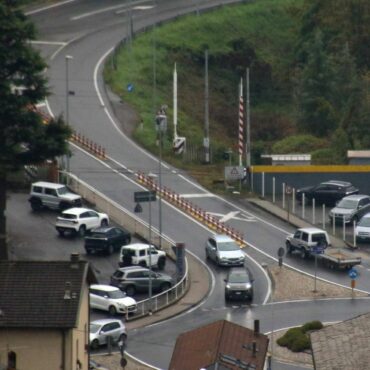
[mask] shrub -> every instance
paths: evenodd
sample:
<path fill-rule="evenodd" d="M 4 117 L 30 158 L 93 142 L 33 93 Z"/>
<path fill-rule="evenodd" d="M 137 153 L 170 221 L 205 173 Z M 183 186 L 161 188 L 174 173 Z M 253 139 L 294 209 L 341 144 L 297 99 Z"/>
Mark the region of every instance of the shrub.
<path fill-rule="evenodd" d="M 321 321 L 315 320 L 317 321 L 313 321 L 305 323 L 302 327 L 303 332 L 306 333 L 307 331 L 318 330 L 322 329 L 323 327 L 323 323 L 322 325 Z"/>
<path fill-rule="evenodd" d="M 292 135 L 294 136 L 289 136 L 275 143 L 272 148 L 272 152 L 276 154 L 301 153 L 311 153 L 312 151 L 324 148 L 327 146 L 327 140 L 321 139 L 322 138 L 317 138 L 311 135 Z"/>
<path fill-rule="evenodd" d="M 297 339 L 298 338 L 304 334 L 301 327 L 296 327 L 288 330 L 282 337 L 277 340 L 277 343 L 281 346 L 291 348 L 292 343 L 296 341 Z"/>
<path fill-rule="evenodd" d="M 311 346 L 309 337 L 308 336 L 308 335 L 302 333 L 301 335 L 296 337 L 292 344 L 289 348 L 290 349 L 294 352 L 301 352 L 305 350 L 310 349 Z"/>

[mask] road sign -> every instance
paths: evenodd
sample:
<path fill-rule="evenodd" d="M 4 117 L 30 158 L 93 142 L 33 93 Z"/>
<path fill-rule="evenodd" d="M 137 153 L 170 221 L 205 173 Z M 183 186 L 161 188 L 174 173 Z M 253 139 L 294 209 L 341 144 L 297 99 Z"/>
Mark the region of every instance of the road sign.
<path fill-rule="evenodd" d="M 127 90 L 128 92 L 132 92 L 134 88 L 134 85 L 131 83 L 130 82 L 127 86 Z"/>
<path fill-rule="evenodd" d="M 156 192 L 154 191 L 143 191 L 139 192 L 134 192 L 134 199 L 135 203 L 145 202 L 149 202 L 157 200 L 156 199 Z"/>
<path fill-rule="evenodd" d="M 285 191 L 287 192 L 285 193 L 289 195 L 292 194 L 292 188 L 288 185 L 287 184 Z"/>
<path fill-rule="evenodd" d="M 226 166 L 225 169 L 225 179 L 228 180 L 239 180 L 244 178 L 244 167 L 242 166 Z"/>
<path fill-rule="evenodd" d="M 358 273 L 356 269 L 352 268 L 348 271 L 348 273 L 350 278 L 353 280 L 357 279 L 358 275 Z"/>

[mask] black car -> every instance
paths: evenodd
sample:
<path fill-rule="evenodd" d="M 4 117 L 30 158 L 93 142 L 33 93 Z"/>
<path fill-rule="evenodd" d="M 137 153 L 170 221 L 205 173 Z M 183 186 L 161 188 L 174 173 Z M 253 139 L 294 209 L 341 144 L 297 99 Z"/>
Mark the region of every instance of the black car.
<path fill-rule="evenodd" d="M 98 227 L 100 228 L 93 229 L 89 235 L 85 236 L 85 249 L 87 254 L 99 252 L 104 252 L 108 254 L 112 254 L 116 250 L 120 249 L 121 246 L 129 244 L 131 241 L 131 235 L 128 231 L 118 227 Z"/>
<path fill-rule="evenodd" d="M 322 204 L 331 205 L 335 205 L 337 201 L 348 195 L 358 194 L 359 190 L 350 183 L 343 181 L 331 180 L 326 182 L 323 182 L 315 186 L 310 186 L 298 189 L 296 192 L 296 199 L 301 202 L 303 201 L 303 193 L 305 202 L 309 202 L 315 199 L 315 202 Z"/>
<path fill-rule="evenodd" d="M 251 273 L 245 268 L 233 268 L 229 270 L 227 277 L 224 281 L 225 281 L 225 300 L 229 300 L 233 299 L 238 300 L 248 300 L 253 301 L 253 283 L 254 279 L 252 277 Z"/>

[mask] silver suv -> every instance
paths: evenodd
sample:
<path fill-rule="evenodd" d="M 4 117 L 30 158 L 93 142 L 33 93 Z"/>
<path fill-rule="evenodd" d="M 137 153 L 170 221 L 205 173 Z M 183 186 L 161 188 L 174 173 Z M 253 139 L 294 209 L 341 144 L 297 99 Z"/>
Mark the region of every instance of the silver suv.
<path fill-rule="evenodd" d="M 66 186 L 66 185 L 55 183 L 39 181 L 31 185 L 30 197 L 29 200 L 32 210 L 37 211 L 44 207 L 47 208 L 63 211 L 63 210 L 74 207 L 80 207 L 82 204 L 82 200 L 81 196 L 71 192 Z"/>
<path fill-rule="evenodd" d="M 337 203 L 336 207 L 331 210 L 329 214 L 329 218 L 332 223 L 334 219 L 336 223 L 344 224 L 343 223 L 351 223 L 355 221 L 357 223 L 361 218 L 364 215 L 370 211 L 370 196 L 357 194 L 344 197 Z"/>
<path fill-rule="evenodd" d="M 214 260 L 218 265 L 223 266 L 243 266 L 245 259 L 245 254 L 241 250 L 238 244 L 230 237 L 226 235 L 213 235 L 207 239 L 205 248 L 206 258 Z"/>
<path fill-rule="evenodd" d="M 118 287 L 122 290 L 125 291 L 128 296 L 133 296 L 137 292 L 148 292 L 149 288 L 149 281 L 151 280 L 152 286 L 153 291 L 165 291 L 171 288 L 175 283 L 171 276 L 161 273 L 150 271 L 148 268 L 132 266 L 117 269 L 111 277 L 111 285 Z M 150 278 L 151 273 L 151 279 Z"/>

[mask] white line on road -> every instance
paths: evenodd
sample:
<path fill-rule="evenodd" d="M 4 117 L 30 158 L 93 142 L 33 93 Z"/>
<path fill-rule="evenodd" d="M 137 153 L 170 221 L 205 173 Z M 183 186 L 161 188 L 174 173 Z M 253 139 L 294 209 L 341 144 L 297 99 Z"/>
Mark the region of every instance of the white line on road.
<path fill-rule="evenodd" d="M 65 45 L 69 44 L 65 42 L 49 41 L 35 40 L 31 40 L 30 42 L 31 44 L 48 45 L 67 46 Z"/>
<path fill-rule="evenodd" d="M 65 1 L 64 1 L 54 4 L 40 8 L 27 12 L 24 14 L 27 16 L 39 13 L 40 12 L 44 11 L 61 6 L 77 1 L 78 0 L 67 0 Z"/>
<path fill-rule="evenodd" d="M 240 211 L 233 211 L 231 212 L 230 212 L 222 217 L 219 221 L 221 222 L 225 222 L 229 220 L 229 219 L 236 218 L 234 217 L 240 213 Z"/>

